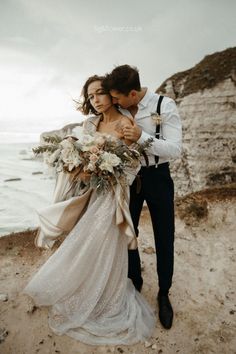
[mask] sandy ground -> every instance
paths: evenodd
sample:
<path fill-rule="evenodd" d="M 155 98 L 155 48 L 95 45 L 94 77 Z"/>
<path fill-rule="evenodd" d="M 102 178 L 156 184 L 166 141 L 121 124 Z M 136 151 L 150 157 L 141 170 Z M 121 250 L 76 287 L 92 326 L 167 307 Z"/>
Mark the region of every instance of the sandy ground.
<path fill-rule="evenodd" d="M 36 249 L 33 244 L 34 232 L 30 231 L 11 235 L 0 238 L 0 293 L 6 295 L 7 299 L 0 295 L 0 354 L 9 354 L 57 353 L 64 354 L 133 353 L 137 354 L 148 353 L 163 353 L 198 354 L 212 353 L 227 354 L 236 353 L 236 315 L 235 246 L 236 212 L 235 203 L 236 199 L 235 187 L 223 188 L 194 194 L 176 202 L 176 216 L 175 269 L 172 289 L 170 295 L 175 314 L 172 330 L 164 330 L 161 326 L 157 315 L 156 329 L 148 344 L 141 343 L 131 346 L 110 346 L 92 347 L 76 341 L 66 336 L 57 336 L 50 331 L 47 322 L 47 308 L 34 308 L 32 302 L 24 295 L 20 295 L 21 291 L 35 271 L 42 265 L 54 250 L 47 251 Z M 155 268 L 155 255 L 152 248 L 154 244 L 148 211 L 145 207 L 142 213 L 140 238 L 139 242 L 143 265 L 144 286 L 142 292 L 152 306 L 158 311 L 156 302 L 157 286 L 157 280 Z"/>

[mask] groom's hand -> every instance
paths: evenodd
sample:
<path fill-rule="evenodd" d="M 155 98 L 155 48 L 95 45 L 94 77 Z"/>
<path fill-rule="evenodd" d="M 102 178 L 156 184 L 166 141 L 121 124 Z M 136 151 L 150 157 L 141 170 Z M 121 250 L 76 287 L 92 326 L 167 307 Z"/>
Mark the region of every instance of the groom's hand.
<path fill-rule="evenodd" d="M 123 127 L 123 131 L 124 137 L 127 141 L 128 140 L 135 142 L 141 137 L 142 131 L 140 127 L 139 127 L 134 121 L 132 125 L 126 125 Z"/>

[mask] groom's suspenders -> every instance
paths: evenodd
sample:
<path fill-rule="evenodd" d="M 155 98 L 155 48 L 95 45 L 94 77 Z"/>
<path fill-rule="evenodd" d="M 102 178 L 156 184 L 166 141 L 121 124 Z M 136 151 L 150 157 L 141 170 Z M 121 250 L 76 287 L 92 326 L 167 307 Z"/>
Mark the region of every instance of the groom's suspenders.
<path fill-rule="evenodd" d="M 141 190 L 141 183 L 140 172 L 139 172 L 136 177 L 136 193 L 139 194 Z M 160 95 L 158 100 L 157 107 L 156 111 L 159 116 L 161 113 L 161 103 L 164 97 Z M 158 124 L 156 124 L 156 129 L 155 136 L 158 140 L 160 137 L 160 123 Z M 159 156 L 156 156 L 155 154 L 155 167 L 157 168 L 158 166 Z M 148 164 L 147 167 L 148 169 Z"/>
<path fill-rule="evenodd" d="M 164 97 L 165 96 L 160 95 L 158 100 L 157 107 L 156 111 L 159 116 L 161 113 L 161 103 Z M 155 136 L 158 140 L 160 137 L 160 123 L 158 123 L 157 125 L 156 123 L 156 129 Z M 159 160 L 159 156 L 156 156 L 155 154 L 155 167 L 159 166 L 158 165 Z"/>

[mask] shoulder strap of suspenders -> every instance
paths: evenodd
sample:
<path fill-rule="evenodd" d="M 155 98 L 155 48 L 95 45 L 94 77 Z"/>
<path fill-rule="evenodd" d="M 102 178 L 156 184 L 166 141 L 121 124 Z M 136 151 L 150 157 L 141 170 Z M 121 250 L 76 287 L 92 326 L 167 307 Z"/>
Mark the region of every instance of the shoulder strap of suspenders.
<path fill-rule="evenodd" d="M 160 95 L 158 100 L 157 107 L 156 111 L 159 116 L 161 113 L 161 103 L 164 97 L 165 96 Z M 158 124 L 156 124 L 156 129 L 155 136 L 158 140 L 160 137 L 160 123 Z M 159 156 L 156 156 L 155 154 L 155 167 L 157 167 L 159 160 Z"/>

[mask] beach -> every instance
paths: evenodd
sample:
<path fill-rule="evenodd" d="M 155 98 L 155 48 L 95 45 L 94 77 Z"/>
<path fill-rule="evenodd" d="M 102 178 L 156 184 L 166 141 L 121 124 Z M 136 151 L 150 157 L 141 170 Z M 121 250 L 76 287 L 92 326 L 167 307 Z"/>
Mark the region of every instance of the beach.
<path fill-rule="evenodd" d="M 57 336 L 49 329 L 47 315 L 48 311 L 47 307 L 36 308 L 30 298 L 20 293 L 33 275 L 58 247 L 63 240 L 57 242 L 52 250 L 40 250 L 34 246 L 34 238 L 37 231 L 11 234 L 0 239 L 0 284 L 1 290 L 0 311 L 1 315 L 0 328 L 0 352 L 6 354 L 32 354 L 36 353 L 49 354 L 55 353 L 66 354 L 104 354 L 108 353 L 145 354 L 223 354 L 234 354 L 236 346 L 235 332 L 236 328 L 236 309 L 235 296 L 236 292 L 235 269 L 235 248 L 234 244 L 236 223 L 236 186 L 231 186 L 202 191 L 176 200 L 175 271 L 170 296 L 175 315 L 172 330 L 166 330 L 161 327 L 158 317 L 158 310 L 156 299 L 158 289 L 156 273 L 156 263 L 151 223 L 147 207 L 142 210 L 139 243 L 144 281 L 143 294 L 155 311 L 157 319 L 156 327 L 152 336 L 147 342 L 129 346 L 89 346 L 65 336 Z"/>

